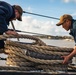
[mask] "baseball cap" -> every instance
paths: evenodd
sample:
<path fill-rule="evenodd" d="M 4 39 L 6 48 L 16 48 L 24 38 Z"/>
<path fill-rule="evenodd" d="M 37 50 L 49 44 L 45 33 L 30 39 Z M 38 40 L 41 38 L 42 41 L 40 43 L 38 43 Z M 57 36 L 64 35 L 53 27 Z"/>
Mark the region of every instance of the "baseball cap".
<path fill-rule="evenodd" d="M 67 14 L 65 14 L 60 17 L 60 21 L 55 25 L 59 26 L 62 25 L 67 19 L 70 20 L 72 20 L 72 16 Z"/>
<path fill-rule="evenodd" d="M 19 11 L 17 12 L 19 12 L 20 16 L 17 20 L 22 21 L 22 15 L 24 12 L 22 8 L 20 8 L 22 7 L 18 5 L 14 5 L 15 9 Z"/>

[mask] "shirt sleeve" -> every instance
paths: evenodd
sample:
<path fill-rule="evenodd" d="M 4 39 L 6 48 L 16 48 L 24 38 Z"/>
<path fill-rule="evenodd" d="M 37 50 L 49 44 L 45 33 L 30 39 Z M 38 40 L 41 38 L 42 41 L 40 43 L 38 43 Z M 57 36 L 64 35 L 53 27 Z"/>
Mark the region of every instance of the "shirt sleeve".
<path fill-rule="evenodd" d="M 73 29 L 72 32 L 72 36 L 74 37 L 75 45 L 76 47 L 76 29 Z"/>
<path fill-rule="evenodd" d="M 6 31 L 8 30 L 7 24 L 6 21 L 6 15 L 8 14 L 2 13 L 1 9 L 0 12 L 1 10 L 0 15 L 0 34 L 2 34 Z"/>
<path fill-rule="evenodd" d="M 0 34 L 2 34 L 6 31 L 8 30 L 7 25 L 5 20 L 1 15 L 0 17 Z"/>

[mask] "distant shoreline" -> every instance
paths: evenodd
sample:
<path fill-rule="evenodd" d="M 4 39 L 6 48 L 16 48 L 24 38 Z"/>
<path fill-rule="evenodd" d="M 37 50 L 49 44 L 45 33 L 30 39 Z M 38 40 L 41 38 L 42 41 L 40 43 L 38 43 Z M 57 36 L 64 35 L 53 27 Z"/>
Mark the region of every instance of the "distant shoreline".
<path fill-rule="evenodd" d="M 40 38 L 51 39 L 60 40 L 73 41 L 74 40 L 73 37 L 69 36 L 52 36 L 42 35 L 44 36 L 40 35 L 42 36 L 36 35 L 33 36 Z"/>

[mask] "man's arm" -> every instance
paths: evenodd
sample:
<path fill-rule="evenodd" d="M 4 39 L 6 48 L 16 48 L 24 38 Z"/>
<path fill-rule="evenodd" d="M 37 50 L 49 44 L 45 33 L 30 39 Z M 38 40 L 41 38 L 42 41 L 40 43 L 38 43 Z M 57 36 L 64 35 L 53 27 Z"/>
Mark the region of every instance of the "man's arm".
<path fill-rule="evenodd" d="M 69 60 L 75 55 L 76 55 L 76 47 L 75 45 L 74 49 L 70 54 L 66 56 L 61 56 L 64 58 L 63 63 L 64 64 L 68 63 Z"/>
<path fill-rule="evenodd" d="M 8 35 L 14 35 L 18 36 L 19 34 L 15 31 L 7 30 L 9 31 L 4 32 Z"/>
<path fill-rule="evenodd" d="M 6 30 L 7 32 L 8 28 L 4 18 L 0 16 L 0 34 L 3 34 Z"/>

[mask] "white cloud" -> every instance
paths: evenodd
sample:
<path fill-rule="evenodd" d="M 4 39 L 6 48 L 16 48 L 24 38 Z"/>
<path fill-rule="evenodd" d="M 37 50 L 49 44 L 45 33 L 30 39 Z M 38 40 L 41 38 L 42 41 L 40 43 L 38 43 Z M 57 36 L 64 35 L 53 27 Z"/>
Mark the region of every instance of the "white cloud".
<path fill-rule="evenodd" d="M 70 15 L 75 16 L 76 16 L 76 13 L 74 13 Z"/>
<path fill-rule="evenodd" d="M 63 35 L 63 36 L 68 34 L 68 32 L 67 32 L 62 28 L 55 25 L 56 23 L 53 21 L 48 20 L 44 21 L 43 21 L 36 19 L 33 18 L 29 16 L 23 16 L 23 21 L 22 22 L 16 21 L 14 23 L 16 29 L 19 30 L 30 32 L 38 33 L 42 34 L 53 35 Z M 11 27 L 10 26 L 10 28 L 11 28 Z"/>
<path fill-rule="evenodd" d="M 32 8 L 30 6 L 26 9 L 31 12 L 32 12 Z"/>
<path fill-rule="evenodd" d="M 72 2 L 76 2 L 76 0 L 61 0 L 66 3 Z"/>
<path fill-rule="evenodd" d="M 62 0 L 66 3 L 67 3 L 71 1 L 72 0 Z"/>
<path fill-rule="evenodd" d="M 8 0 L 0 0 L 3 1 L 10 1 Z"/>

